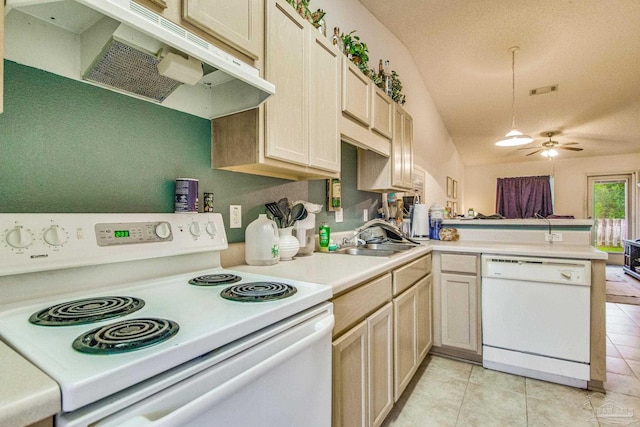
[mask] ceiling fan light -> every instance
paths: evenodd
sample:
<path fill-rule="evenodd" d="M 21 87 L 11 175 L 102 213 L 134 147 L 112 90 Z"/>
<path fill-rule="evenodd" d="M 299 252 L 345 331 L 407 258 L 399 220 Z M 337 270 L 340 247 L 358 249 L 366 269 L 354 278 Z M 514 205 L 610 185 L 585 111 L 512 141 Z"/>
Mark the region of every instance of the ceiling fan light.
<path fill-rule="evenodd" d="M 545 157 L 550 157 L 552 158 L 558 156 L 559 153 L 554 149 L 548 149 L 541 152 L 541 155 Z"/>
<path fill-rule="evenodd" d="M 496 146 L 516 146 L 528 144 L 534 141 L 534 139 L 528 135 L 524 135 L 520 132 L 514 128 L 506 134 L 504 138 L 500 140 L 495 143 Z"/>

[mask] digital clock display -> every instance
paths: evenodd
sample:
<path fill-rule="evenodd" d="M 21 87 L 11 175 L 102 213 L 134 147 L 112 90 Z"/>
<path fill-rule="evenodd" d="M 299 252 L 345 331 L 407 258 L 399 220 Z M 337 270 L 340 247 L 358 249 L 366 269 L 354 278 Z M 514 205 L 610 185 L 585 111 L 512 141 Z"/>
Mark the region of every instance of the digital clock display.
<path fill-rule="evenodd" d="M 114 233 L 114 237 L 117 238 L 126 238 L 130 236 L 130 234 L 129 230 L 115 230 Z"/>

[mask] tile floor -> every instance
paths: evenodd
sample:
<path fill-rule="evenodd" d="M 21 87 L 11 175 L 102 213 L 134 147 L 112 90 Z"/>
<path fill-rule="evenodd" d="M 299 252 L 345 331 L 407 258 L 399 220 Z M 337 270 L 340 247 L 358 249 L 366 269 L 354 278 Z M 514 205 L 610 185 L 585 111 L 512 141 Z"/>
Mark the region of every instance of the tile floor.
<path fill-rule="evenodd" d="M 383 427 L 474 426 L 597 426 L 619 425 L 640 426 L 640 306 L 607 303 L 607 370 L 606 395 L 484 369 L 480 366 L 428 355 L 409 386 L 385 421 Z"/>

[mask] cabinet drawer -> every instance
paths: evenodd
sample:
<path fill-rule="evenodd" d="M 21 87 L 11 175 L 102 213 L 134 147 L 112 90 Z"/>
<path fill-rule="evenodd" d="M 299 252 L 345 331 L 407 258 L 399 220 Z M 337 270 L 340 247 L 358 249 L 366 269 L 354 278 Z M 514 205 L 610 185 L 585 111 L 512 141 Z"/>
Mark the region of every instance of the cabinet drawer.
<path fill-rule="evenodd" d="M 423 277 L 430 273 L 432 265 L 431 254 L 429 254 L 393 271 L 393 294 L 394 296 L 398 295 L 407 289 Z"/>
<path fill-rule="evenodd" d="M 450 254 L 444 253 L 441 256 L 441 271 L 452 271 L 466 273 L 477 274 L 477 255 L 454 254 Z"/>
<path fill-rule="evenodd" d="M 391 300 L 392 295 L 391 291 L 392 287 L 392 283 L 391 274 L 388 273 L 380 277 L 345 294 L 338 297 L 333 300 L 334 308 L 335 323 L 333 331 L 333 337 L 337 336 L 364 318 L 375 310 Z"/>

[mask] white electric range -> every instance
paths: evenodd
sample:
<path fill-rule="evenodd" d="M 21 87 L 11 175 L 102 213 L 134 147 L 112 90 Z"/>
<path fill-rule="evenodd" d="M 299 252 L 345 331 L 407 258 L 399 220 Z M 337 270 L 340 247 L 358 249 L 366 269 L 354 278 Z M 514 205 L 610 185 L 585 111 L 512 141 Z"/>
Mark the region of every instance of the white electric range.
<path fill-rule="evenodd" d="M 63 411 L 56 416 L 57 425 L 145 425 L 172 426 L 195 425 L 255 426 L 298 425 L 330 426 L 331 388 L 331 332 L 333 321 L 330 287 L 324 285 L 234 271 L 220 267 L 220 252 L 228 247 L 220 214 L 0 214 L 0 338 L 60 384 Z M 261 395 L 253 411 L 243 411 L 235 406 Z"/>

